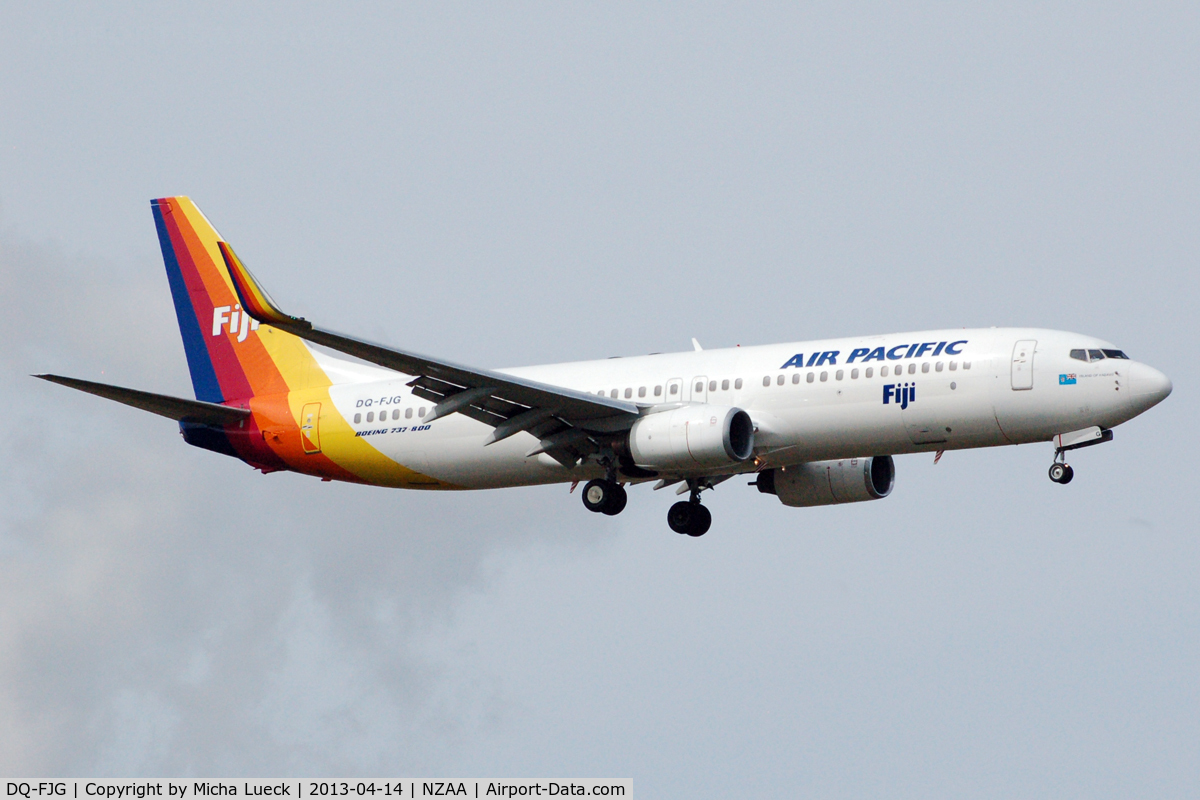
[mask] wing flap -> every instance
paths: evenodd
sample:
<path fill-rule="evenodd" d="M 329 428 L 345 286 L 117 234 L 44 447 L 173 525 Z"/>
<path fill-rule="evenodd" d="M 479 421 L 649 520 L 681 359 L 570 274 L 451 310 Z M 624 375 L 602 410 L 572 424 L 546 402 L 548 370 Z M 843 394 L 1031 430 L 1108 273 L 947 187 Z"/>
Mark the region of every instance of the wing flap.
<path fill-rule="evenodd" d="M 493 371 L 474 368 L 402 350 L 387 347 L 315 327 L 305 319 L 288 315 L 277 307 L 225 242 L 219 246 L 244 310 L 260 322 L 276 327 L 309 341 L 407 375 L 416 376 L 410 384 L 415 395 L 435 403 L 446 401 L 461 392 L 489 389 L 488 395 L 447 413 L 460 413 L 494 426 L 534 409 L 548 410 L 564 425 L 590 430 L 615 431 L 629 428 L 640 414 L 637 404 L 531 380 Z"/>

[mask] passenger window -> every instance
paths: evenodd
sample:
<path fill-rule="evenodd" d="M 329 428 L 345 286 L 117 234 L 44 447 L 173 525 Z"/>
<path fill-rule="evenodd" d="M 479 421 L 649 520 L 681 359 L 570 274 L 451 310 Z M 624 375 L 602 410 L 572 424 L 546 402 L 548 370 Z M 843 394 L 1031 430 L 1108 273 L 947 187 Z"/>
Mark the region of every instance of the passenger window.
<path fill-rule="evenodd" d="M 638 388 L 638 397 L 643 399 L 646 395 L 648 389 L 644 386 Z"/>
<path fill-rule="evenodd" d="M 957 369 L 957 362 L 953 361 L 952 361 L 950 362 L 949 363 L 949 370 L 954 371 Z"/>
<path fill-rule="evenodd" d="M 1079 360 L 1084 362 L 1088 362 L 1087 351 L 1084 349 L 1072 349 L 1069 354 L 1071 359 Z"/>
<path fill-rule="evenodd" d="M 426 411 L 425 407 L 421 407 L 418 411 L 418 417 L 424 418 Z"/>
<path fill-rule="evenodd" d="M 930 367 L 928 362 L 924 362 L 921 366 L 921 371 L 926 374 L 930 371 Z"/>
<path fill-rule="evenodd" d="M 868 367 L 865 372 L 865 377 L 868 378 L 872 378 L 873 376 L 873 367 Z"/>
<path fill-rule="evenodd" d="M 679 390 L 679 386 L 676 384 L 671 384 L 669 388 L 669 394 L 673 395 L 677 394 Z"/>
<path fill-rule="evenodd" d="M 815 373 L 809 371 L 806 378 L 807 383 L 813 383 L 815 379 Z"/>
<path fill-rule="evenodd" d="M 936 362 L 935 367 L 935 372 L 939 372 L 943 371 L 943 363 L 939 361 L 940 362 Z"/>
<path fill-rule="evenodd" d="M 765 388 L 770 386 L 770 377 L 768 376 L 764 376 L 762 384 Z"/>
<path fill-rule="evenodd" d="M 785 376 L 781 374 L 777 376 L 777 380 L 776 383 L 781 386 L 784 384 L 785 380 Z"/>
<path fill-rule="evenodd" d="M 969 370 L 971 367 L 971 362 L 967 361 L 964 361 L 962 366 L 964 370 Z"/>
<path fill-rule="evenodd" d="M 1093 349 L 1089 350 L 1088 349 L 1089 361 L 1097 361 L 1102 360 L 1106 357 L 1103 351 L 1098 349 Z"/>
<path fill-rule="evenodd" d="M 740 390 L 743 386 L 743 379 L 739 378 L 735 380 L 735 389 Z"/>
<path fill-rule="evenodd" d="M 843 380 L 844 374 L 844 370 L 837 370 L 835 374 L 835 379 L 839 381 Z"/>
<path fill-rule="evenodd" d="M 792 378 L 792 384 L 800 384 L 800 373 L 793 373 Z"/>
<path fill-rule="evenodd" d="M 1107 358 L 1111 358 L 1128 360 L 1128 356 L 1124 352 L 1119 350 L 1103 349 L 1102 352 Z"/>
<path fill-rule="evenodd" d="M 851 370 L 851 379 L 857 379 L 859 376 L 859 370 L 856 368 Z"/>
<path fill-rule="evenodd" d="M 361 415 L 360 413 L 356 413 L 353 420 L 355 424 L 359 424 L 361 421 Z"/>
<path fill-rule="evenodd" d="M 392 410 L 392 420 L 399 420 L 400 416 L 400 410 L 397 408 Z"/>
<path fill-rule="evenodd" d="M 717 385 L 717 381 L 713 380 L 709 382 L 709 392 L 716 391 Z"/>
<path fill-rule="evenodd" d="M 721 384 L 721 388 L 724 392 L 730 388 L 730 382 L 728 379 L 724 379 Z"/>
<path fill-rule="evenodd" d="M 820 381 L 825 382 L 828 380 L 828 372 L 824 371 L 823 370 L 820 374 Z"/>
<path fill-rule="evenodd" d="M 916 368 L 916 364 L 911 362 L 908 366 L 908 373 L 911 374 L 915 374 Z"/>
<path fill-rule="evenodd" d="M 700 393 L 704 390 L 704 386 L 703 382 L 696 382 L 694 389 L 696 393 Z"/>
<path fill-rule="evenodd" d="M 885 365 L 881 367 L 880 373 L 882 377 L 887 377 L 889 374 L 889 367 Z"/>
<path fill-rule="evenodd" d="M 413 415 L 413 407 L 409 407 L 405 409 L 405 419 L 411 419 Z"/>
<path fill-rule="evenodd" d="M 610 396 L 613 400 L 614 399 L 618 398 L 619 394 L 619 390 L 615 388 L 610 390 Z"/>
<path fill-rule="evenodd" d="M 366 422 L 370 423 L 374 421 L 374 412 L 368 412 L 366 418 Z"/>
<path fill-rule="evenodd" d="M 655 385 L 653 393 L 655 397 L 661 396 L 662 392 L 662 388 L 661 385 Z"/>

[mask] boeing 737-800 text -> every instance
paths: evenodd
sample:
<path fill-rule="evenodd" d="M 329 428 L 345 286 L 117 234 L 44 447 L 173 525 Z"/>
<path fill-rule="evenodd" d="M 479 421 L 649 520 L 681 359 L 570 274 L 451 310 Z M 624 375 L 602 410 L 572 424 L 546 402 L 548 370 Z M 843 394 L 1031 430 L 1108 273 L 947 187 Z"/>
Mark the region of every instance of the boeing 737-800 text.
<path fill-rule="evenodd" d="M 52 375 L 37 376 L 175 419 L 187 443 L 241 459 L 264 472 L 290 470 L 327 479 L 403 488 L 478 489 L 586 481 L 582 502 L 591 511 L 614 515 L 626 507 L 626 485 L 654 481 L 689 497 L 671 507 L 667 521 L 674 531 L 700 537 L 710 528 L 711 514 L 700 502 L 702 492 L 736 475 L 753 474 L 756 488 L 793 507 L 873 500 L 889 496 L 895 479 L 892 455 L 1053 441 L 1052 480 L 1065 485 L 1074 475 L 1064 453 L 1111 440 L 1113 428 L 1161 402 L 1173 389 L 1167 376 L 1095 337 L 1045 329 L 959 329 L 687 352 L 499 370 L 478 369 L 341 335 L 281 312 L 195 205 L 185 196 L 151 202 L 196 398 L 189 400 Z M 356 362 L 330 356 L 311 344 L 355 357 Z"/>

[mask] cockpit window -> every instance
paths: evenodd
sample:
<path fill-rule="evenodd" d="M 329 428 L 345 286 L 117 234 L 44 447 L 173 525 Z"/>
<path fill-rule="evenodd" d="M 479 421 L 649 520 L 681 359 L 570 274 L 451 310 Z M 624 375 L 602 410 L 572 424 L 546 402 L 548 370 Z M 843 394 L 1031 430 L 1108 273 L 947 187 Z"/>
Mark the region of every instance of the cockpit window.
<path fill-rule="evenodd" d="M 1102 360 L 1106 358 L 1115 358 L 1128 360 L 1128 356 L 1121 350 L 1109 349 L 1072 349 L 1069 356 L 1073 359 L 1088 362 L 1094 362 Z"/>

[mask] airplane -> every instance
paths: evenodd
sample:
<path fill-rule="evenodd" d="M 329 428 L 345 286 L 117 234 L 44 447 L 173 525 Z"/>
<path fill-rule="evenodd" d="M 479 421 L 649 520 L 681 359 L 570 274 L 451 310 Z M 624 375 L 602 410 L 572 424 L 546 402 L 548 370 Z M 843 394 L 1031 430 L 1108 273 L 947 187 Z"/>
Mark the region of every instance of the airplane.
<path fill-rule="evenodd" d="M 179 196 L 152 200 L 151 204 L 195 394 L 192 400 L 49 374 L 34 376 L 171 418 L 188 444 L 240 459 L 265 473 L 287 470 L 331 480 L 409 489 L 464 490 L 586 482 L 581 498 L 588 511 L 616 516 L 627 506 L 627 486 L 649 483 L 689 496 L 669 508 L 668 527 L 696 538 L 710 530 L 712 517 L 700 494 L 738 475 L 792 508 L 880 500 L 893 492 L 896 455 L 1052 441 L 1051 481 L 1067 485 L 1074 475 L 1065 453 L 1113 440 L 1112 429 L 1163 401 L 1173 390 L 1168 376 L 1106 342 L 1087 335 L 1036 328 L 953 329 L 705 350 L 693 339 L 693 351 L 496 370 L 476 368 L 335 333 L 282 312 L 190 198 Z"/>

